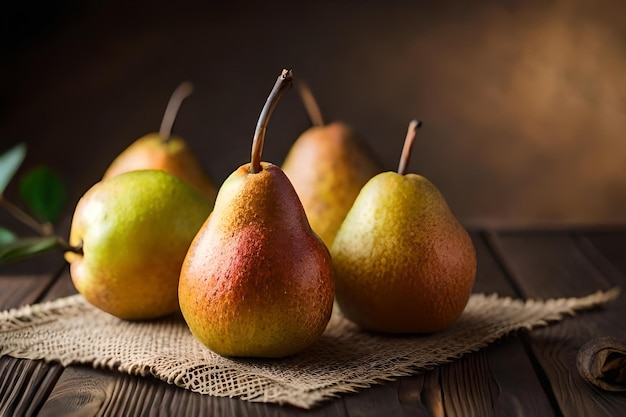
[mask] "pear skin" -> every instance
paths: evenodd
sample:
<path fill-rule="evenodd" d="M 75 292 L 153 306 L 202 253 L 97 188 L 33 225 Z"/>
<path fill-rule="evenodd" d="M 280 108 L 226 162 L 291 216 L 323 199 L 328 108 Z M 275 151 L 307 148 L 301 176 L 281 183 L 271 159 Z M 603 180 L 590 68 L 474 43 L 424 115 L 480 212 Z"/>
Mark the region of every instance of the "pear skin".
<path fill-rule="evenodd" d="M 80 199 L 75 209 L 69 237 L 70 245 L 82 248 L 82 254 L 67 252 L 64 257 L 70 265 L 70 275 L 75 288 L 94 306 L 116 317 L 129 320 L 150 319 L 170 314 L 179 310 L 177 292 L 180 269 L 184 258 L 193 238 L 212 210 L 213 203 L 192 187 L 174 176 L 159 170 L 140 170 L 124 173 L 99 182 L 90 188 Z"/>
<path fill-rule="evenodd" d="M 314 126 L 303 132 L 293 144 L 283 163 L 282 167 L 295 188 L 308 216 L 311 226 L 326 244 L 330 248 L 338 229 L 361 189 L 368 180 L 381 171 L 378 165 L 364 149 L 364 144 L 359 141 L 352 129 L 342 122 L 333 122 L 322 126 Z"/>
<path fill-rule="evenodd" d="M 219 191 L 214 211 L 195 238 L 184 261 L 180 278 L 179 291 L 181 310 L 193 334 L 211 350 L 226 356 L 283 357 L 302 350 L 318 339 L 330 319 L 334 294 L 331 259 L 327 248 L 309 226 L 305 213 L 290 182 L 278 166 L 263 163 L 263 171 L 250 175 L 248 165 L 242 166 L 225 181 Z"/>
<path fill-rule="evenodd" d="M 437 187 L 424 177 L 416 174 L 403 174 L 404 168 L 400 168 L 401 173 L 386 172 L 376 175 L 362 189 L 342 224 L 331 249 L 335 274 L 337 303 L 345 316 L 365 329 L 388 333 L 430 333 L 444 331 L 461 315 L 470 297 L 476 273 L 476 255 L 471 238 L 453 214 Z"/>
<path fill-rule="evenodd" d="M 121 152 L 112 162 L 103 175 L 104 179 L 129 171 L 147 169 L 160 169 L 173 175 L 188 183 L 207 196 L 209 200 L 214 201 L 217 193 L 217 188 L 204 170 L 198 158 L 192 151 L 187 142 L 178 136 L 172 135 L 172 130 L 175 119 L 183 100 L 193 92 L 193 85 L 188 82 L 182 82 L 173 92 L 168 103 L 164 114 L 159 132 L 150 133 L 138 139 Z"/>
<path fill-rule="evenodd" d="M 159 169 L 174 175 L 193 186 L 199 191 L 206 195 L 209 200 L 214 201 L 217 193 L 217 188 L 207 175 L 196 156 L 189 147 L 186 141 L 177 136 L 172 136 L 165 142 L 158 133 L 152 133 L 139 138 L 117 156 L 104 173 L 103 178 L 104 179 L 130 171 L 144 169 Z"/>
<path fill-rule="evenodd" d="M 272 90 L 259 117 L 253 141 L 250 163 L 241 166 L 226 179 L 219 190 L 214 210 L 195 237 L 183 262 L 179 285 L 179 297 L 181 312 L 193 335 L 208 348 L 220 355 L 230 356 L 279 358 L 297 353 L 314 343 L 323 333 L 331 316 L 334 298 L 334 284 L 332 262 L 328 248 L 310 226 L 306 214 L 294 188 L 286 175 L 278 166 L 260 160 L 268 121 L 280 95 L 293 84 L 291 71 L 283 70 Z"/>

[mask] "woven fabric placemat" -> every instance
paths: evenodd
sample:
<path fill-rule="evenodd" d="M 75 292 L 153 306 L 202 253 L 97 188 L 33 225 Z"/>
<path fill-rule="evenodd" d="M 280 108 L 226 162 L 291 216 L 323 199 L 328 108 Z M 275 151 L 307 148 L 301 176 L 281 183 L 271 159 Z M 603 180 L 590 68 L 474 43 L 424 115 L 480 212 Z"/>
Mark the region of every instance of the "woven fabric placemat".
<path fill-rule="evenodd" d="M 245 400 L 289 404 L 303 408 L 310 408 L 328 399 L 402 376 L 414 374 L 451 361 L 466 353 L 478 350 L 513 331 L 544 326 L 575 314 L 576 310 L 588 309 L 602 304 L 616 297 L 619 291 L 615 289 L 605 292 L 598 292 L 585 297 L 524 301 L 483 294 L 473 294 L 463 314 L 448 331 L 433 335 L 392 337 L 363 332 L 335 310 L 326 330 L 318 342 L 308 349 L 291 357 L 275 360 L 225 358 L 211 352 L 193 337 L 182 317 L 176 316 L 152 321 L 134 322 L 121 320 L 90 306 L 80 294 L 5 311 L 0 313 L 0 354 L 14 357 L 59 362 L 64 365 L 85 364 L 142 376 L 152 375 L 166 382 L 203 394 L 241 398 Z"/>

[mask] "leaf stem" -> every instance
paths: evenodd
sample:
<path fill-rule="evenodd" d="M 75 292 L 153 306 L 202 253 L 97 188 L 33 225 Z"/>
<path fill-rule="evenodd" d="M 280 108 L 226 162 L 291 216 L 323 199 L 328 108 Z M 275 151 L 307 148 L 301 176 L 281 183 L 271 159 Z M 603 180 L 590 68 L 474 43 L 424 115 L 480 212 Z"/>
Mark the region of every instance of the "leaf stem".
<path fill-rule="evenodd" d="M 418 129 L 422 126 L 422 122 L 420 120 L 414 119 L 409 124 L 402 151 L 399 164 L 398 170 L 398 174 L 404 175 L 409 163 L 411 153 Z"/>
<path fill-rule="evenodd" d="M 290 88 L 293 82 L 292 70 L 283 69 L 269 95 L 259 117 L 256 127 L 253 140 L 251 155 L 251 160 L 249 172 L 253 174 L 260 172 L 262 170 L 261 163 L 261 158 L 266 130 L 270 117 L 278 102 L 282 94 L 286 89 Z"/>
<path fill-rule="evenodd" d="M 49 237 L 54 235 L 54 231 L 52 225 L 49 223 L 42 223 L 40 222 L 18 206 L 8 200 L 2 195 L 0 195 L 0 205 L 4 207 L 11 215 L 24 224 L 43 236 Z"/>
<path fill-rule="evenodd" d="M 175 120 L 179 109 L 184 99 L 188 97 L 193 91 L 193 84 L 187 81 L 185 81 L 176 88 L 172 94 L 168 102 L 161 124 L 159 131 L 159 135 L 163 143 L 167 143 L 170 139 L 173 126 Z"/>
<path fill-rule="evenodd" d="M 59 236 L 56 235 L 52 224 L 48 222 L 42 223 L 18 206 L 5 198 L 4 195 L 0 194 L 0 206 L 4 207 L 9 214 L 36 232 L 45 237 L 55 237 L 60 248 L 66 251 L 82 254 L 82 243 L 76 247 L 71 246 L 68 242 Z"/>

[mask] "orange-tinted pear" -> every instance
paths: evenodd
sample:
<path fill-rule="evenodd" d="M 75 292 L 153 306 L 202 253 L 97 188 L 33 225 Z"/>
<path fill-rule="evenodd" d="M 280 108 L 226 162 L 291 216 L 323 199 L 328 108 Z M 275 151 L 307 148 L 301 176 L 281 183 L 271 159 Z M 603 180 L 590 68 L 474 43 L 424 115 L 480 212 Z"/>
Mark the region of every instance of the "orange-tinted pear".
<path fill-rule="evenodd" d="M 299 91 L 313 125 L 302 133 L 292 145 L 282 165 L 284 171 L 294 186 L 305 209 L 312 228 L 330 248 L 340 226 L 362 187 L 368 180 L 381 171 L 378 162 L 374 159 L 363 141 L 350 126 L 338 120 L 325 125 L 316 101 L 307 85 L 299 81 Z"/>
<path fill-rule="evenodd" d="M 255 132 L 250 163 L 242 165 L 227 178 L 220 188 L 213 211 L 194 239 L 184 261 L 179 282 L 179 300 L 183 316 L 195 337 L 210 349 L 221 355 L 242 357 L 283 357 L 297 353 L 314 343 L 323 332 L 330 318 L 334 295 L 334 285 L 330 253 L 319 237 L 312 231 L 301 203 L 290 181 L 278 166 L 260 160 L 268 120 L 282 92 L 292 84 L 291 71 L 282 71 L 261 113 Z"/>
<path fill-rule="evenodd" d="M 129 171 L 144 169 L 159 169 L 174 175 L 188 183 L 214 201 L 217 193 L 217 188 L 205 171 L 196 155 L 189 146 L 188 142 L 179 136 L 172 135 L 172 127 L 179 108 L 183 100 L 193 92 L 193 85 L 188 82 L 182 82 L 173 93 L 168 103 L 159 132 L 149 133 L 139 138 L 118 155 L 103 174 L 104 179 Z"/>
<path fill-rule="evenodd" d="M 344 315 L 365 329 L 391 333 L 430 333 L 444 331 L 461 315 L 469 299 L 476 274 L 476 255 L 470 236 L 452 213 L 443 196 L 433 183 L 419 174 L 405 173 L 418 122 L 412 121 L 409 128 L 398 171 L 379 173 L 364 186 L 338 232 L 331 251 L 335 270 L 337 301 Z"/>

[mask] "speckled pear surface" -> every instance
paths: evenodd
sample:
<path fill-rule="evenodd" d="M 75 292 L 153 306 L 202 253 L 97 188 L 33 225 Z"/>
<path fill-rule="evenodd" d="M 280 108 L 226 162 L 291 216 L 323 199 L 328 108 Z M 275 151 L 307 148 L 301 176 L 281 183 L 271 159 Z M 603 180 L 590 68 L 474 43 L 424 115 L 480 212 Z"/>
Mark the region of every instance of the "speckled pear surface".
<path fill-rule="evenodd" d="M 476 256 L 472 242 L 466 230 L 458 223 L 438 189 L 424 177 L 414 174 L 401 175 L 393 172 L 386 172 L 377 175 L 364 186 L 338 232 L 331 251 L 335 268 L 337 302 L 345 315 L 365 329 L 394 333 L 425 333 L 442 331 L 460 316 L 470 296 L 476 272 Z"/>
<path fill-rule="evenodd" d="M 259 173 L 249 173 L 250 163 L 242 166 L 226 179 L 219 191 L 214 210 L 193 241 L 182 267 L 179 289 L 181 311 L 193 334 L 210 349 L 225 356 L 282 357 L 298 352 L 315 342 L 324 330 L 330 318 L 334 294 L 334 285 L 330 253 L 319 237 L 311 230 L 303 208 L 292 185 L 279 167 L 263 162 Z"/>
<path fill-rule="evenodd" d="M 352 130 L 345 123 L 334 122 L 326 125 L 311 127 L 301 134 L 292 146 L 282 166 L 297 192 L 307 214 L 311 226 L 330 249 L 336 233 L 363 185 L 381 170 L 365 151 Z"/>
<path fill-rule="evenodd" d="M 69 241 L 72 246 L 77 246 L 82 242 L 82 255 L 69 252 L 64 255 L 70 265 L 70 274 L 75 287 L 89 302 L 104 311 L 123 319 L 150 319 L 178 311 L 177 287 L 181 265 L 192 239 L 212 210 L 213 203 L 189 185 L 170 174 L 157 170 L 141 170 L 129 172 L 101 181 L 88 190 L 78 202 L 72 221 Z"/>
<path fill-rule="evenodd" d="M 159 169 L 174 175 L 193 186 L 214 202 L 218 189 L 205 172 L 196 156 L 189 147 L 186 141 L 177 136 L 173 136 L 164 141 L 158 133 L 150 133 L 138 139 L 130 145 L 115 158 L 105 172 L 103 179 L 111 177 L 127 171 L 146 169 Z"/>

